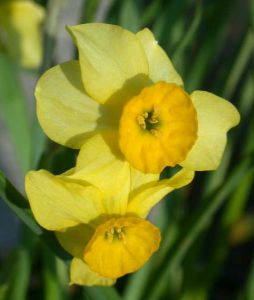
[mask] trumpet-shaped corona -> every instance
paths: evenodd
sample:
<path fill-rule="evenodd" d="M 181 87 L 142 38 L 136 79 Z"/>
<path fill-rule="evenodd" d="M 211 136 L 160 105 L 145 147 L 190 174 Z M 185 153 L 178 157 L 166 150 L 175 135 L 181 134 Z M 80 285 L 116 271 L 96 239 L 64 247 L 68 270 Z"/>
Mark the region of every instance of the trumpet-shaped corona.
<path fill-rule="evenodd" d="M 239 113 L 231 103 L 206 91 L 195 91 L 190 94 L 184 91 L 182 79 L 173 67 L 172 63 L 149 30 L 145 29 L 135 34 L 115 25 L 103 24 L 84 24 L 67 27 L 79 51 L 79 60 L 66 62 L 50 69 L 38 81 L 35 93 L 37 104 L 37 113 L 40 124 L 49 137 L 57 143 L 76 149 L 80 149 L 76 166 L 69 172 L 56 176 L 44 171 L 30 172 L 26 178 L 26 191 L 35 219 L 46 229 L 55 231 L 60 244 L 74 257 L 71 267 L 71 282 L 84 285 L 112 285 L 117 278 L 140 268 L 159 247 L 160 239 L 159 230 L 145 219 L 152 207 L 170 192 L 187 184 L 194 178 L 194 171 L 214 170 L 219 166 L 226 143 L 228 130 L 238 124 L 240 119 Z M 184 168 L 169 179 L 159 180 L 160 173 L 166 165 L 172 167 L 178 164 Z"/>
<path fill-rule="evenodd" d="M 170 178 L 159 181 L 158 174 L 145 174 L 134 169 L 124 160 L 115 160 L 114 155 L 100 135 L 90 139 L 82 148 L 79 154 L 76 167 L 70 171 L 61 175 L 55 176 L 44 170 L 32 171 L 27 174 L 25 188 L 34 215 L 39 224 L 49 230 L 55 231 L 58 240 L 65 250 L 75 257 L 71 265 L 71 283 L 86 285 L 112 285 L 116 279 L 126 274 L 133 272 L 142 267 L 159 247 L 160 241 L 160 230 L 145 219 L 151 209 L 155 205 L 168 193 L 189 183 L 194 178 L 194 172 L 183 169 Z"/>
<path fill-rule="evenodd" d="M 37 101 L 37 112 L 40 124 L 49 137 L 59 143 L 78 150 L 92 136 L 100 134 L 111 148 L 117 159 L 125 159 L 136 169 L 145 173 L 159 174 L 165 167 L 179 165 L 194 171 L 214 170 L 219 166 L 226 144 L 228 130 L 238 124 L 240 119 L 239 113 L 231 103 L 217 96 L 205 91 L 195 91 L 190 94 L 183 90 L 183 81 L 175 69 L 171 61 L 155 39 L 151 31 L 146 28 L 135 34 L 116 25 L 102 24 L 84 24 L 67 27 L 77 46 L 79 54 L 79 60 L 66 62 L 52 68 L 45 73 L 38 82 L 35 94 Z"/>
<path fill-rule="evenodd" d="M 164 167 L 168 166 L 172 167 L 182 162 L 195 142 L 197 137 L 197 118 L 196 111 L 189 96 L 180 87 L 175 84 L 163 82 L 160 82 L 149 87 L 144 88 L 139 95 L 133 97 L 125 106 L 120 121 L 119 132 L 120 138 L 119 142 L 121 150 L 129 162 L 136 168 L 147 173 L 158 173 L 162 171 Z"/>
<path fill-rule="evenodd" d="M 130 217 L 124 217 L 120 218 L 113 218 L 99 226 L 96 230 L 92 238 L 86 247 L 84 253 L 84 259 L 92 270 L 106 277 L 113 278 L 117 278 L 129 273 L 134 272 L 142 266 L 158 248 L 160 243 L 160 233 L 158 229 L 149 222 L 140 218 Z"/>

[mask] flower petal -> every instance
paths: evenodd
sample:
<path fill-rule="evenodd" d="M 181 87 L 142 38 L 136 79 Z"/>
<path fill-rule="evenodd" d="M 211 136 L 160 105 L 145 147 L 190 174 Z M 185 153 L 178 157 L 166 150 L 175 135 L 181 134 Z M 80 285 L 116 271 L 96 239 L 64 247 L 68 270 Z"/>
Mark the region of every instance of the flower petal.
<path fill-rule="evenodd" d="M 128 204 L 127 212 L 135 214 L 143 218 L 147 216 L 152 207 L 156 205 L 160 200 L 169 193 L 176 189 L 184 186 L 188 184 L 193 180 L 194 176 L 194 171 L 183 169 L 169 179 L 163 179 L 165 180 L 151 182 L 142 186 L 136 191 L 131 195 L 131 198 Z"/>
<path fill-rule="evenodd" d="M 238 124 L 240 120 L 240 115 L 236 108 L 229 102 L 211 93 L 203 91 L 196 91 L 190 94 L 197 112 L 198 124 L 198 138 L 192 149 L 191 149 L 186 158 L 181 164 L 185 168 L 191 169 L 196 171 L 213 170 L 219 166 L 226 144 L 227 137 L 226 135 L 228 130 Z"/>
<path fill-rule="evenodd" d="M 87 223 L 97 217 L 104 212 L 101 203 L 101 194 L 99 190 L 93 186 L 89 185 L 85 182 L 80 180 L 74 180 L 66 176 L 55 176 L 44 170 L 32 171 L 26 175 L 25 186 L 26 191 L 31 207 L 33 213 L 38 223 L 43 227 L 49 230 L 56 230 L 60 231 L 66 228 L 74 226 L 80 223 Z"/>
<path fill-rule="evenodd" d="M 39 5 L 31 1 L 7 1 L 0 5 L 0 24 L 3 35 L 5 47 L 7 48 L 10 54 L 14 59 L 18 60 L 21 65 L 27 68 L 35 68 L 40 65 L 42 58 L 42 36 L 40 28 L 45 15 L 44 9 Z"/>
<path fill-rule="evenodd" d="M 67 228 L 60 232 L 59 231 L 55 232 L 57 238 L 62 247 L 69 253 L 73 256 L 82 258 L 83 256 L 85 247 L 89 240 L 92 236 L 94 232 L 93 228 L 90 226 L 83 224 L 79 224 L 79 225 L 72 227 Z"/>
<path fill-rule="evenodd" d="M 92 286 L 96 285 L 105 286 L 110 286 L 114 284 L 115 284 L 116 280 L 100 276 L 100 275 L 95 272 L 92 271 L 85 262 L 80 259 L 76 258 L 75 257 L 72 261 L 71 265 L 70 276 L 70 284 L 75 284 L 79 285 Z"/>
<path fill-rule="evenodd" d="M 40 79 L 37 84 L 35 94 L 37 102 L 37 113 L 39 121 L 44 131 L 51 139 L 60 144 L 75 148 L 80 148 L 86 138 L 96 130 L 97 125 L 96 121 L 100 116 L 99 107 L 98 103 L 89 98 L 85 93 L 81 79 L 80 67 L 77 61 L 71 61 L 58 65 L 48 70 Z"/>
<path fill-rule="evenodd" d="M 125 214 L 127 205 L 130 186 L 130 166 L 128 162 L 124 161 L 117 157 L 117 153 L 113 153 L 110 147 L 99 134 L 86 142 L 81 149 L 77 161 L 76 171 L 73 177 L 82 179 L 92 184 L 100 189 L 103 194 L 103 200 L 107 214 Z"/>
<path fill-rule="evenodd" d="M 130 190 L 133 191 L 140 187 L 141 186 L 150 182 L 156 181 L 159 180 L 160 174 L 146 173 L 144 173 L 138 170 L 131 167 L 131 186 Z"/>
<path fill-rule="evenodd" d="M 82 78 L 85 89 L 89 95 L 100 103 L 104 103 L 114 94 L 118 91 L 123 88 L 129 97 L 134 93 L 139 92 L 142 87 L 147 83 L 148 65 L 145 53 L 137 37 L 132 33 L 116 25 L 102 24 L 82 24 L 84 25 L 70 26 L 68 28 L 79 50 L 79 59 L 81 68 Z"/>
<path fill-rule="evenodd" d="M 153 33 L 149 29 L 145 28 L 136 34 L 142 45 L 145 51 L 148 60 L 149 66 L 149 76 L 154 83 L 161 81 L 165 81 L 171 83 L 175 83 L 178 85 L 183 85 L 183 82 L 180 76 L 176 71 L 171 61 L 163 49 L 159 46 L 157 41 L 155 39 Z"/>

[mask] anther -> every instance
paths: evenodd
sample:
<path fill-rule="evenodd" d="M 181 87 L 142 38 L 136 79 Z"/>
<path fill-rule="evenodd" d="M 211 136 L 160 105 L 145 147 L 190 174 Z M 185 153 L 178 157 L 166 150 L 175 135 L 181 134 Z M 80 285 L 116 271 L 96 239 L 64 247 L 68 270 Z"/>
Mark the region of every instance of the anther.
<path fill-rule="evenodd" d="M 155 129 L 151 129 L 150 131 L 152 135 L 154 135 L 156 137 L 160 136 L 159 135 L 159 131 Z"/>
<path fill-rule="evenodd" d="M 137 117 L 137 121 L 139 125 L 142 129 L 146 129 L 146 124 L 145 117 L 142 115 L 138 115 Z"/>

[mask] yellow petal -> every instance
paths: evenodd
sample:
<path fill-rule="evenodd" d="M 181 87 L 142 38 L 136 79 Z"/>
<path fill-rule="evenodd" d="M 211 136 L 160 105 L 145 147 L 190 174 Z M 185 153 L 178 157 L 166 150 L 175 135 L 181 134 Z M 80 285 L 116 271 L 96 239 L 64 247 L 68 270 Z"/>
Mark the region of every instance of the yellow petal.
<path fill-rule="evenodd" d="M 60 144 L 75 148 L 80 148 L 86 138 L 96 130 L 97 124 L 97 120 L 100 116 L 99 107 L 98 103 L 94 101 L 86 95 L 81 80 L 80 68 L 77 61 L 71 61 L 58 65 L 48 70 L 40 79 L 37 84 L 35 94 L 37 102 L 37 115 L 40 123 L 44 131 L 51 139 Z"/>
<path fill-rule="evenodd" d="M 45 16 L 44 9 L 40 6 L 33 2 L 23 0 L 25 1 L 7 1 L 0 5 L 0 26 L 1 28 L 3 41 L 11 56 L 18 61 L 23 66 L 27 68 L 35 68 L 40 65 L 42 58 L 42 41 L 41 24 Z"/>
<path fill-rule="evenodd" d="M 130 189 L 130 165 L 126 161 L 119 159 L 117 153 L 113 152 L 109 146 L 99 134 L 86 142 L 81 149 L 77 161 L 76 171 L 73 175 L 74 178 L 80 178 L 92 184 L 101 190 L 105 209 L 108 214 L 125 214 L 127 205 L 129 191 Z"/>
<path fill-rule="evenodd" d="M 131 169 L 131 185 L 130 190 L 133 191 L 134 191 L 141 186 L 150 182 L 151 182 L 159 180 L 160 174 L 146 173 L 144 173 L 136 169 L 132 168 Z"/>
<path fill-rule="evenodd" d="M 226 135 L 228 130 L 238 124 L 240 120 L 240 115 L 236 108 L 229 102 L 211 93 L 203 91 L 196 91 L 190 94 L 197 112 L 198 124 L 198 138 L 196 142 L 181 165 L 186 168 L 199 171 L 210 170 L 216 169 L 219 165 L 226 145 L 227 137 Z"/>
<path fill-rule="evenodd" d="M 92 270 L 103 276 L 111 278 L 117 278 L 129 273 L 134 272 L 142 266 L 158 248 L 160 243 L 160 233 L 159 229 L 147 221 L 140 218 L 130 217 L 125 217 L 121 218 L 114 218 L 100 225 L 87 245 L 84 254 L 84 260 Z"/>
<path fill-rule="evenodd" d="M 155 206 L 165 196 L 169 193 L 176 189 L 184 186 L 188 184 L 193 180 L 194 176 L 194 171 L 183 169 L 175 175 L 169 179 L 165 179 L 160 181 L 156 181 L 146 184 L 135 192 L 133 194 L 130 200 L 128 205 L 127 212 L 131 213 L 135 213 L 141 217 L 146 217 L 153 206 Z"/>
<path fill-rule="evenodd" d="M 62 247 L 69 253 L 73 256 L 82 258 L 83 256 L 84 251 L 85 247 L 89 240 L 92 236 L 94 232 L 93 228 L 90 226 L 83 224 L 79 224 L 79 225 L 72 227 L 67 228 L 60 232 L 59 231 L 55 232 L 57 238 Z"/>
<path fill-rule="evenodd" d="M 31 208 L 37 222 L 43 227 L 49 230 L 56 230 L 60 231 L 65 228 L 74 226 L 81 223 L 87 223 L 97 217 L 104 212 L 101 203 L 101 194 L 99 190 L 83 181 L 79 180 L 74 180 L 66 176 L 55 176 L 44 170 L 32 171 L 26 175 L 25 186 L 26 191 Z"/>
<path fill-rule="evenodd" d="M 178 85 L 183 85 L 183 81 L 179 75 L 176 71 L 171 61 L 163 49 L 159 46 L 157 41 L 155 39 L 153 33 L 149 29 L 145 28 L 137 33 L 137 36 L 141 43 L 145 51 L 148 60 L 149 66 L 149 76 L 154 83 L 161 81 L 165 81 L 171 83 L 175 83 Z"/>
<path fill-rule="evenodd" d="M 87 264 L 82 261 L 81 259 L 75 258 L 72 261 L 71 265 L 70 276 L 70 284 L 75 284 L 79 285 L 92 286 L 96 285 L 105 286 L 109 286 L 113 285 L 116 281 L 115 279 L 107 278 L 101 276 L 95 272 L 91 271 Z"/>
<path fill-rule="evenodd" d="M 113 95 L 121 90 L 121 94 L 118 100 L 120 101 L 123 96 L 127 98 L 136 93 L 147 83 L 148 65 L 145 53 L 137 37 L 132 33 L 116 25 L 102 24 L 82 24 L 84 25 L 69 26 L 68 29 L 73 37 L 79 51 L 79 58 L 81 67 L 82 77 L 85 89 L 90 96 L 103 104 Z"/>

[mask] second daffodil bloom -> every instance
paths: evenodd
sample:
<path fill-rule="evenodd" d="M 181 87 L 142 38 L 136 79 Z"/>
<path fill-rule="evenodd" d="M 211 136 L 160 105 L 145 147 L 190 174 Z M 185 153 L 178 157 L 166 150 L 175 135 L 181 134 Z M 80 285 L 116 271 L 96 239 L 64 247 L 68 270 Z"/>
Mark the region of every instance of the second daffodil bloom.
<path fill-rule="evenodd" d="M 7 51 L 11 57 L 17 61 L 22 66 L 26 68 L 37 68 L 41 64 L 42 56 L 42 33 L 41 29 L 42 23 L 45 17 L 45 12 L 43 7 L 30 0 L 3 0 L 0 4 L 0 43 L 3 49 Z"/>
<path fill-rule="evenodd" d="M 55 231 L 57 237 L 60 243 L 74 258 L 71 265 L 71 283 L 83 285 L 112 285 L 116 279 L 124 275 L 135 271 L 141 267 L 159 247 L 161 237 L 159 229 L 145 219 L 152 207 L 156 204 L 168 193 L 189 183 L 193 178 L 195 172 L 183 169 L 171 178 L 158 181 L 157 176 L 152 174 L 148 175 L 134 169 L 125 161 L 116 160 L 109 146 L 102 142 L 102 137 L 98 135 L 86 142 L 79 154 L 76 167 L 64 174 L 55 176 L 44 170 L 29 172 L 26 177 L 25 187 L 33 214 L 40 225 L 49 230 Z"/>
<path fill-rule="evenodd" d="M 49 137 L 58 143 L 74 148 L 80 148 L 86 139 L 98 133 L 102 135 L 104 139 L 111 147 L 113 153 L 120 153 L 135 168 L 145 173 L 159 173 L 167 166 L 173 167 L 177 165 L 193 170 L 201 171 L 217 169 L 225 147 L 227 131 L 239 122 L 239 113 L 231 103 L 211 93 L 203 91 L 195 91 L 189 95 L 184 89 L 182 80 L 175 70 L 170 60 L 159 45 L 150 31 L 145 29 L 135 34 L 115 25 L 103 24 L 85 24 L 67 27 L 79 50 L 79 61 L 70 61 L 54 67 L 46 72 L 39 81 L 36 88 L 37 112 L 41 126 Z"/>

